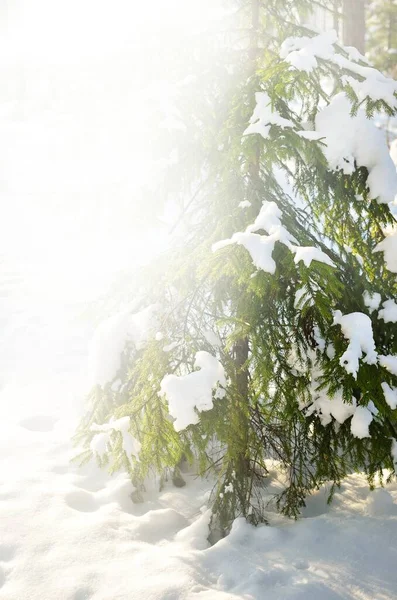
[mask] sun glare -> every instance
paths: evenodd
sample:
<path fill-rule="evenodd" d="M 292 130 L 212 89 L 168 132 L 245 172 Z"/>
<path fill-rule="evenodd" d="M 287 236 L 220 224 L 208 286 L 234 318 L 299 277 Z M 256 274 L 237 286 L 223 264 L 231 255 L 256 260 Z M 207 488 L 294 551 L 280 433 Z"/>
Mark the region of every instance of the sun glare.
<path fill-rule="evenodd" d="M 50 0 L 20 0 L 0 7 L 0 141 L 0 190 L 7 217 L 0 222 L 0 259 L 13 281 L 22 281 L 17 303 L 12 295 L 8 299 L 13 316 L 4 339 L 9 345 L 9 358 L 32 364 L 32 355 L 47 351 L 46 360 L 51 356 L 51 346 L 68 334 L 68 321 L 76 308 L 105 294 L 122 273 L 126 273 L 125 283 L 130 291 L 135 267 L 144 265 L 167 247 L 168 231 L 172 223 L 158 215 L 143 218 L 142 212 L 147 211 L 144 190 L 153 186 L 158 174 L 158 159 L 152 156 L 150 140 L 153 135 L 152 113 L 155 101 L 165 107 L 168 103 L 166 73 L 147 68 L 148 56 L 161 56 L 163 44 L 172 44 L 188 32 L 199 31 L 212 16 L 212 2 L 156 1 L 149 4 L 127 0 L 77 0 L 54 2 Z"/>
<path fill-rule="evenodd" d="M 80 290 L 82 278 L 86 287 L 102 273 L 104 280 L 111 271 L 145 262 L 164 246 L 165 233 L 154 218 L 148 231 L 143 231 L 139 216 L 139 204 L 142 200 L 141 188 L 157 175 L 147 142 L 152 134 L 147 98 L 156 88 L 156 81 L 144 79 L 145 57 L 142 50 L 158 28 L 166 36 L 168 28 L 181 33 L 189 27 L 199 27 L 208 16 L 202 4 L 179 2 L 146 4 L 121 0 L 111 3 L 102 1 L 54 2 L 42 0 L 33 3 L 22 1 L 9 6 L 3 26 L 1 61 L 3 101 L 0 106 L 2 179 L 3 197 L 8 207 L 8 220 L 0 225 L 2 254 L 14 256 L 41 271 L 48 271 L 47 287 L 53 286 L 54 279 L 67 282 L 68 292 Z"/>

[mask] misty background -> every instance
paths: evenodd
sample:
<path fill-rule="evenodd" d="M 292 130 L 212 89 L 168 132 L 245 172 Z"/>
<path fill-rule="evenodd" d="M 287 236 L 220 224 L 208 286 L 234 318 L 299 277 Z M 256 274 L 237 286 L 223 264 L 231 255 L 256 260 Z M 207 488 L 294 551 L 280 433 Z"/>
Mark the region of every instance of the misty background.
<path fill-rule="evenodd" d="M 181 1 L 142 3 L 129 0 L 89 0 L 55 1 L 2 0 L 0 8 L 0 321 L 2 348 L 0 355 L 0 386 L 9 380 L 34 379 L 78 369 L 84 372 L 87 343 L 96 323 L 95 306 L 116 286 L 121 294 L 133 291 L 133 270 L 164 249 L 173 214 L 154 216 L 147 206 L 146 198 L 154 189 L 167 160 L 153 152 L 159 110 L 163 113 L 165 127 L 172 125 L 172 88 L 168 82 L 173 53 L 180 53 L 188 39 L 198 35 L 219 12 L 215 3 Z"/>

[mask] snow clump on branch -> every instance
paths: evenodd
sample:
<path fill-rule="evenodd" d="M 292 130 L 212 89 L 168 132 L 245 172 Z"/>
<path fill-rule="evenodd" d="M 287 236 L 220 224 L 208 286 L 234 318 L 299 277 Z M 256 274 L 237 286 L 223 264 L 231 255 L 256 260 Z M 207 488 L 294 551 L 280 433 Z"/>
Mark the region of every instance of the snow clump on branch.
<path fill-rule="evenodd" d="M 132 314 L 130 308 L 114 315 L 100 323 L 95 332 L 89 350 L 89 367 L 90 377 L 93 385 L 99 385 L 103 387 L 115 378 L 120 367 L 120 359 L 127 342 L 131 342 L 137 350 L 141 349 L 147 342 L 150 337 L 155 335 L 158 328 L 157 316 L 159 309 L 159 305 L 153 304 L 138 312 Z"/>
<path fill-rule="evenodd" d="M 328 106 L 319 112 L 316 117 L 315 128 L 325 146 L 323 150 L 331 170 L 341 170 L 346 174 L 352 174 L 357 167 L 366 167 L 369 173 L 367 181 L 371 197 L 381 203 L 391 203 L 397 194 L 397 173 L 389 153 L 384 135 L 367 116 L 363 110 L 358 110 L 356 115 L 352 116 L 352 105 L 346 94 L 342 92 L 334 97 Z M 370 99 L 374 101 L 383 101 L 393 108 L 397 108 L 397 82 L 383 75 L 377 69 L 358 63 L 363 61 L 363 57 L 349 48 L 345 48 L 337 43 L 337 35 L 334 30 L 312 37 L 294 37 L 286 39 L 281 46 L 280 57 L 296 69 L 309 73 L 319 66 L 318 59 L 329 61 L 347 73 L 343 78 L 343 82 L 353 89 L 359 101 Z"/>
<path fill-rule="evenodd" d="M 291 37 L 286 39 L 281 46 L 280 51 L 280 57 L 297 69 L 305 71 L 309 73 L 318 66 L 317 58 L 325 60 L 331 60 L 335 52 L 333 44 L 337 41 L 337 33 L 333 30 L 311 38 L 306 36 L 298 37 Z"/>
<path fill-rule="evenodd" d="M 388 322 L 397 323 L 397 306 L 396 302 L 392 299 L 387 299 L 389 300 L 384 301 L 382 305 L 382 309 L 378 313 L 378 318 L 384 320 L 385 323 L 390 323 Z"/>
<path fill-rule="evenodd" d="M 381 295 L 378 293 L 371 293 L 367 291 L 364 291 L 363 296 L 364 304 L 368 309 L 371 314 L 374 310 L 378 310 L 379 307 L 381 302 Z"/>
<path fill-rule="evenodd" d="M 397 108 L 397 99 L 395 95 L 397 91 L 397 82 L 385 76 L 375 68 L 359 63 L 366 62 L 365 58 L 353 48 L 338 44 L 337 34 L 334 29 L 312 37 L 303 36 L 287 38 L 280 47 L 280 57 L 296 69 L 309 73 L 318 67 L 318 59 L 332 62 L 340 68 L 357 77 L 345 76 L 345 80 L 353 89 L 359 100 L 371 99 L 375 101 L 382 100 L 393 108 Z"/>
<path fill-rule="evenodd" d="M 165 395 L 168 402 L 170 415 L 175 418 L 174 425 L 175 431 L 181 431 L 190 425 L 199 423 L 199 416 L 196 411 L 201 412 L 213 409 L 213 390 L 219 383 L 222 387 L 216 395 L 219 399 L 224 396 L 224 391 L 222 388 L 226 387 L 226 381 L 224 369 L 220 362 L 213 356 L 205 351 L 196 352 L 194 367 L 201 369 L 182 376 L 177 376 L 173 374 L 169 374 L 164 377 L 160 386 L 160 393 Z"/>
<path fill-rule="evenodd" d="M 282 212 L 278 207 L 275 202 L 264 201 L 260 211 L 253 224 L 249 225 L 244 232 L 236 232 L 231 238 L 215 243 L 212 247 L 213 252 L 232 244 L 236 244 L 244 246 L 251 256 L 252 261 L 255 267 L 271 274 L 275 274 L 276 264 L 272 256 L 276 240 L 286 246 L 291 252 L 295 253 L 294 263 L 298 263 L 301 259 L 308 268 L 313 260 L 324 263 L 335 268 L 335 265 L 328 255 L 314 247 L 302 247 L 296 244 L 296 240 L 283 225 L 281 221 Z M 265 230 L 269 235 L 262 235 L 254 233 L 259 230 Z"/>
<path fill-rule="evenodd" d="M 329 166 L 333 171 L 340 170 L 349 175 L 353 173 L 357 167 L 366 167 L 368 171 L 367 183 L 371 198 L 377 199 L 378 203 L 388 203 L 393 202 L 397 192 L 397 175 L 395 166 L 390 157 L 383 133 L 377 128 L 372 120 L 367 118 L 364 110 L 359 110 L 356 116 L 351 115 L 351 104 L 346 94 L 342 92 L 333 97 L 329 105 L 317 113 L 315 121 L 316 130 L 321 134 L 326 145 L 323 150 Z"/>
<path fill-rule="evenodd" d="M 271 125 L 276 125 L 282 128 L 293 128 L 294 124 L 291 121 L 280 116 L 279 113 L 271 108 L 271 101 L 266 92 L 255 92 L 256 106 L 250 120 L 250 124 L 243 133 L 243 135 L 247 135 L 255 133 L 259 133 L 262 137 L 267 138 L 270 131 Z"/>
<path fill-rule="evenodd" d="M 93 423 L 91 426 L 91 431 L 98 432 L 92 439 L 90 445 L 91 451 L 102 458 L 108 451 L 111 440 L 111 436 L 114 431 L 121 433 L 122 437 L 122 447 L 129 461 L 132 455 L 138 460 L 139 453 L 141 449 L 141 444 L 130 432 L 130 417 L 126 416 L 116 420 L 112 420 L 108 423 L 100 425 Z"/>
<path fill-rule="evenodd" d="M 397 229 L 395 228 L 391 231 L 386 233 L 386 237 L 374 248 L 373 252 L 384 252 L 384 259 L 386 264 L 386 268 L 393 273 L 397 273 Z"/>
<path fill-rule="evenodd" d="M 373 337 L 372 324 L 370 318 L 363 313 L 358 312 L 342 315 L 341 310 L 334 311 L 334 325 L 340 324 L 344 336 L 349 342 L 347 349 L 341 357 L 339 361 L 340 365 L 345 368 L 346 372 L 352 374 L 356 380 L 359 367 L 359 360 L 365 352 L 366 356 L 363 361 L 367 364 L 377 364 L 377 354 Z"/>

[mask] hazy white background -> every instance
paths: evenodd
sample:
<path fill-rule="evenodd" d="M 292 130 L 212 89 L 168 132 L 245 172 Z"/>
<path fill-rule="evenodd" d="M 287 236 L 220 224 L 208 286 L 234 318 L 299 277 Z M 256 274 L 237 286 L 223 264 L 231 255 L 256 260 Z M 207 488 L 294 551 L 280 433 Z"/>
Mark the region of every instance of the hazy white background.
<path fill-rule="evenodd" d="M 69 369 L 71 360 L 77 364 L 85 350 L 90 327 L 79 317 L 90 302 L 106 292 L 112 282 L 166 246 L 167 228 L 154 218 L 151 229 L 140 219 L 139 212 L 145 202 L 144 189 L 155 182 L 158 157 L 152 158 L 149 140 L 154 133 L 151 112 L 156 103 L 167 107 L 167 65 L 160 63 L 165 46 L 170 47 L 204 26 L 209 16 L 210 2 L 114 0 L 2 0 L 0 8 L 0 322 L 2 345 L 0 368 L 0 384 L 11 377 L 41 377 L 46 370 Z"/>

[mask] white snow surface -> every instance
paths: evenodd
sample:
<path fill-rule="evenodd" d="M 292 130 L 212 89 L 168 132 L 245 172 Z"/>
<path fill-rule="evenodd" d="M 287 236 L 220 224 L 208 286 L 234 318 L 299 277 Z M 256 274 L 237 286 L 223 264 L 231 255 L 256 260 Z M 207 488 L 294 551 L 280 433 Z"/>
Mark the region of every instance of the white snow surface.
<path fill-rule="evenodd" d="M 358 600 L 394 600 L 396 593 L 397 483 L 370 492 L 363 475 L 351 475 L 344 481 L 331 506 L 326 503 L 328 488 L 323 488 L 308 498 L 302 519 L 295 523 L 269 511 L 267 515 L 273 525 L 254 528 L 241 519 L 236 520 L 229 536 L 210 547 L 206 539 L 209 514 L 206 506 L 213 481 L 196 479 L 193 473 L 185 474 L 186 488 L 175 488 L 169 481 L 161 493 L 154 485 L 149 487 L 143 504 L 133 504 L 130 498 L 133 488 L 126 474 L 107 475 L 92 463 L 80 468 L 68 462 L 73 453 L 69 440 L 76 422 L 69 409 L 75 405 L 77 415 L 78 398 L 69 391 L 70 379 L 58 379 L 44 385 L 6 386 L 0 393 L 1 405 L 13 407 L 0 422 L 0 537 L 0 600 L 264 600 Z M 281 481 L 276 472 L 276 464 L 270 463 L 269 494 L 281 490 Z"/>
<path fill-rule="evenodd" d="M 196 411 L 200 412 L 211 410 L 213 407 L 212 393 L 217 384 L 226 387 L 226 380 L 223 367 L 216 357 L 205 351 L 200 351 L 196 353 L 194 367 L 199 369 L 181 377 L 173 374 L 166 375 L 161 382 L 160 392 L 165 395 L 168 402 L 170 415 L 175 418 L 174 427 L 176 431 L 180 431 L 184 429 L 189 425 L 199 423 L 199 416 Z"/>
<path fill-rule="evenodd" d="M 340 325 L 344 336 L 349 342 L 348 347 L 339 360 L 341 366 L 345 368 L 346 372 L 352 374 L 356 379 L 359 366 L 359 360 L 365 352 L 364 362 L 368 364 L 376 364 L 377 360 L 377 354 L 373 337 L 372 324 L 370 318 L 363 313 L 358 312 L 342 315 L 341 311 L 338 310 L 334 312 L 334 325 Z"/>
<path fill-rule="evenodd" d="M 318 112 L 315 122 L 317 132 L 321 134 L 326 145 L 323 150 L 331 170 L 341 170 L 347 174 L 352 174 L 356 167 L 366 167 L 369 173 L 367 182 L 371 198 L 376 199 L 380 203 L 390 203 L 394 201 L 397 191 L 397 175 L 395 166 L 390 156 L 383 132 L 376 127 L 374 121 L 368 118 L 363 110 L 359 110 L 356 116 L 351 117 L 351 103 L 346 95 L 342 92 L 333 97 L 329 105 Z"/>

